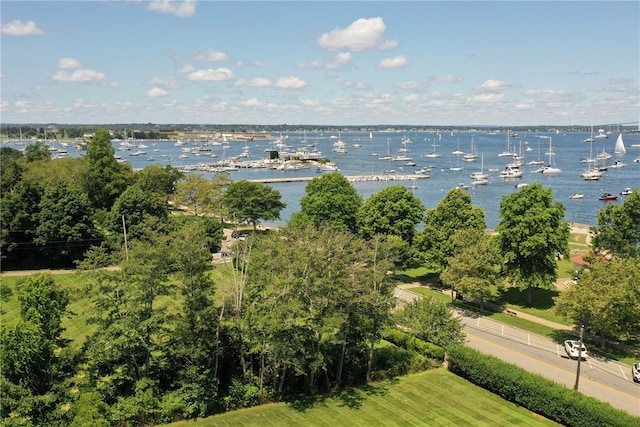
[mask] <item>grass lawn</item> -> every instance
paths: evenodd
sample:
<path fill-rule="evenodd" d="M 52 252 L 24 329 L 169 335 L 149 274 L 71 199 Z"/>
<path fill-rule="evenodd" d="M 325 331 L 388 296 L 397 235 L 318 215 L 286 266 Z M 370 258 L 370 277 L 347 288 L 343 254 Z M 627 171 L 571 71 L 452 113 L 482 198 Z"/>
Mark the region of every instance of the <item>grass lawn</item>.
<path fill-rule="evenodd" d="M 188 426 L 331 426 L 471 426 L 511 426 L 515 425 L 538 426 L 559 425 L 511 403 L 449 372 L 443 368 L 433 370 L 374 384 L 369 386 L 306 400 L 264 405 L 235 411 L 194 421 L 172 423 L 171 427 Z"/>

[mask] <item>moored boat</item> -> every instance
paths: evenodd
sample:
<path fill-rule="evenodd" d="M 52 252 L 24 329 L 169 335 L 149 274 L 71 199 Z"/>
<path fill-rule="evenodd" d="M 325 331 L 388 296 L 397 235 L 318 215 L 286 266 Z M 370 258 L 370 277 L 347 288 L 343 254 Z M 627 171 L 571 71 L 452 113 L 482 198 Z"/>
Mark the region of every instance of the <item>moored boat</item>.
<path fill-rule="evenodd" d="M 603 195 L 599 197 L 599 200 L 606 201 L 613 201 L 618 199 L 618 197 L 619 196 L 608 193 L 604 193 Z"/>

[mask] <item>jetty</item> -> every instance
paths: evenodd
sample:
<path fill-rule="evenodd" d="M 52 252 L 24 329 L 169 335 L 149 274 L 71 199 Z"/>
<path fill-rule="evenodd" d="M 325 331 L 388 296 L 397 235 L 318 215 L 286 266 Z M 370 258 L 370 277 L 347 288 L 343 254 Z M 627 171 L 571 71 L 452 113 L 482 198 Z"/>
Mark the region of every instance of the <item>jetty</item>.
<path fill-rule="evenodd" d="M 375 182 L 398 181 L 410 181 L 429 178 L 429 175 L 419 174 L 376 174 L 372 175 L 359 175 L 345 176 L 349 182 Z M 282 177 L 272 178 L 252 179 L 247 181 L 268 184 L 277 183 L 302 182 L 308 182 L 315 178 L 314 176 L 305 176 L 301 177 Z"/>

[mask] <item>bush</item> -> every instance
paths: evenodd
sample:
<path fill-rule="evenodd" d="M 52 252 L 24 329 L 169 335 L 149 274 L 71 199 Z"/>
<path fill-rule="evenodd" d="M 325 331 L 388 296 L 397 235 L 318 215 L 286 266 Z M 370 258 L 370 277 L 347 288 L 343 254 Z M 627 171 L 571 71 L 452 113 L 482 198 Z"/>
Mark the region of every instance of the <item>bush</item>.
<path fill-rule="evenodd" d="M 609 404 L 583 394 L 535 374 L 530 373 L 519 367 L 502 361 L 492 356 L 484 355 L 473 349 L 462 346 L 452 346 L 447 353 L 449 370 L 479 386 L 523 407 L 564 425 L 580 427 L 589 427 L 640 426 L 639 419 L 627 413 L 614 408 Z"/>
<path fill-rule="evenodd" d="M 444 361 L 445 353 L 443 348 L 435 344 L 424 341 L 400 330 L 393 328 L 389 328 L 382 333 L 382 338 L 398 346 L 408 350 L 417 352 L 422 355 L 427 357 L 441 361 Z"/>

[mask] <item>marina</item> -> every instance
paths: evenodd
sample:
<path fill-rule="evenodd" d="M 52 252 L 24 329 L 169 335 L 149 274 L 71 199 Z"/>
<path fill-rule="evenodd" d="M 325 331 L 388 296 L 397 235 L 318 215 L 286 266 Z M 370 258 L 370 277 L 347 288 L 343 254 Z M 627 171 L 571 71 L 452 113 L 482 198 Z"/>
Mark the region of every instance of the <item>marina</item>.
<path fill-rule="evenodd" d="M 427 209 L 434 208 L 453 187 L 463 188 L 471 194 L 472 203 L 485 211 L 488 228 L 495 228 L 499 222 L 499 207 L 502 197 L 536 181 L 551 190 L 555 201 L 562 202 L 566 209 L 565 217 L 568 221 L 596 225 L 598 211 L 609 203 L 621 204 L 628 196 L 623 195 L 612 201 L 599 201 L 603 193 L 620 194 L 625 188 L 640 188 L 640 148 L 640 133 L 623 133 L 625 150 L 615 149 L 618 133 L 585 142 L 590 136 L 590 132 L 520 132 L 516 135 L 506 131 L 450 131 L 432 132 L 384 131 L 337 131 L 273 133 L 269 139 L 233 140 L 188 139 L 155 141 L 147 140 L 112 141 L 116 157 L 136 169 L 141 169 L 151 164 L 170 165 L 188 173 L 199 173 L 207 177 L 218 172 L 227 172 L 232 179 L 244 179 L 268 184 L 279 190 L 287 207 L 281 212 L 281 220 L 268 225 L 283 225 L 293 212 L 299 210 L 299 201 L 305 194 L 305 186 L 312 179 L 326 173 L 338 172 L 346 176 L 364 200 L 389 185 L 403 185 L 422 201 Z M 48 141 L 53 157 L 79 156 L 84 153 L 73 144 Z M 468 147 L 467 152 L 477 156 L 476 160 L 464 159 L 457 147 Z M 24 150 L 24 144 L 4 141 L 2 145 Z M 594 162 L 586 164 L 580 161 L 593 155 Z M 552 166 L 554 173 L 539 173 L 545 170 Z M 593 167 L 598 167 L 597 172 L 584 174 Z M 580 193 L 580 198 L 570 197 Z M 505 144 L 510 154 L 506 155 Z"/>

